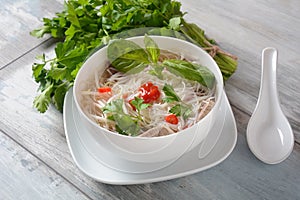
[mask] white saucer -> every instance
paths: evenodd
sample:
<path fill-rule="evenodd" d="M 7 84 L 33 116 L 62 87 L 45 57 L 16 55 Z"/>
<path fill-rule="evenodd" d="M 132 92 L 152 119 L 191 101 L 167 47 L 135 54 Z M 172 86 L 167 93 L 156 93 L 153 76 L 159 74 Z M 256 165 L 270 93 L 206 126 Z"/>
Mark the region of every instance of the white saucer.
<path fill-rule="evenodd" d="M 223 101 L 221 105 L 219 119 L 216 121 L 220 124 L 215 124 L 213 128 L 204 142 L 176 160 L 159 163 L 144 164 L 129 161 L 116 157 L 104 149 L 97 153 L 94 151 L 99 148 L 92 138 L 85 134 L 87 130 L 81 126 L 78 115 L 78 111 L 74 105 L 73 92 L 71 88 L 65 97 L 64 110 L 64 127 L 67 140 L 70 151 L 75 162 L 79 169 L 92 178 L 98 181 L 105 183 L 118 185 L 139 184 L 168 180 L 196 173 L 212 167 L 220 163 L 227 158 L 232 151 L 236 143 L 237 137 L 237 131 L 234 117 L 227 98 L 225 92 L 223 92 Z"/>

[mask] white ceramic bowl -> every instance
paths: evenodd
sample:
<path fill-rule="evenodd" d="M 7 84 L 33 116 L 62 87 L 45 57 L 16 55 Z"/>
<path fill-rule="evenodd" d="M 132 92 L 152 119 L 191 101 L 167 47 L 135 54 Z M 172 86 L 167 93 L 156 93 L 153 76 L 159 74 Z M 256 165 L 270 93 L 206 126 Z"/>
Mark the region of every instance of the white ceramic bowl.
<path fill-rule="evenodd" d="M 95 73 L 103 72 L 108 63 L 107 54 L 107 47 L 102 48 L 89 57 L 78 72 L 74 85 L 73 90 L 75 98 L 75 103 L 79 111 L 83 125 L 87 128 L 94 139 L 94 142 L 111 152 L 116 156 L 131 161 L 142 163 L 149 163 L 160 162 L 177 159 L 185 153 L 198 145 L 207 135 L 213 124 L 218 113 L 218 108 L 221 101 L 223 89 L 223 78 L 219 68 L 209 54 L 194 44 L 176 38 L 160 36 L 151 36 L 152 39 L 158 44 L 159 48 L 182 54 L 188 58 L 194 59 L 199 63 L 209 68 L 214 73 L 216 80 L 216 102 L 212 110 L 201 120 L 191 127 L 174 134 L 158 137 L 149 138 L 124 136 L 101 127 L 87 116 L 84 113 L 81 106 L 81 91 L 88 89 L 87 80 L 94 76 Z M 144 36 L 139 36 L 130 38 L 128 39 L 143 47 Z M 96 153 L 101 153 L 100 149 L 99 152 L 93 152 Z"/>

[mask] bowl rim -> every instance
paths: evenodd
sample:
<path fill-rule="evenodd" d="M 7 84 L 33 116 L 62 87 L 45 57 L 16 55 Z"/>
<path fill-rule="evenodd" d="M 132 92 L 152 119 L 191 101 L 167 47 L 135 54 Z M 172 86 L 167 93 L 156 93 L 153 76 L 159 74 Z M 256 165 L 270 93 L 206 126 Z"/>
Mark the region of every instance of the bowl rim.
<path fill-rule="evenodd" d="M 79 102 L 78 101 L 76 93 L 76 87 L 79 83 L 77 78 L 79 74 L 83 71 L 85 67 L 87 62 L 94 57 L 101 51 L 106 51 L 107 48 L 110 42 L 111 42 L 116 39 L 114 39 L 110 40 L 108 44 L 100 48 L 99 48 L 86 58 L 86 59 L 79 70 L 75 78 L 73 86 L 74 100 L 77 108 L 81 116 L 82 116 L 91 124 L 95 127 L 100 129 L 104 131 L 105 134 L 112 134 L 118 137 L 123 137 L 127 139 L 142 140 L 158 140 L 167 138 L 176 137 L 176 136 L 184 131 L 186 131 L 200 123 L 209 117 L 213 113 L 212 110 L 216 110 L 218 106 L 222 100 L 222 94 L 224 86 L 223 76 L 219 67 L 215 60 L 204 50 L 199 46 L 198 46 L 191 42 L 177 38 L 168 36 L 148 35 L 152 38 L 160 38 L 169 40 L 173 40 L 180 43 L 184 43 L 198 49 L 201 52 L 215 65 L 216 69 L 216 73 L 222 78 L 218 79 L 218 81 L 221 86 L 220 91 L 216 88 L 217 93 L 219 94 L 217 100 L 214 105 L 211 111 L 195 124 L 187 128 L 177 132 L 173 134 L 163 135 L 165 136 L 149 137 L 140 137 L 136 136 L 136 137 L 125 135 L 120 134 L 109 130 L 99 125 L 93 120 L 88 117 L 81 107 Z M 136 40 L 146 37 L 144 36 L 132 36 L 134 37 L 122 38 L 128 40 L 135 42 L 134 40 Z M 215 77 L 216 79 L 216 75 L 214 75 Z"/>

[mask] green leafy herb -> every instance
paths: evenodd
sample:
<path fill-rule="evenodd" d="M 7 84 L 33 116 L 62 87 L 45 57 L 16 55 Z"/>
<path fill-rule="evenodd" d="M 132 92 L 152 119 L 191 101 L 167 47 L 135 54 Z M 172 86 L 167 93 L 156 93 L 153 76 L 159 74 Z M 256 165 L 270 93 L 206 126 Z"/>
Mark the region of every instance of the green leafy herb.
<path fill-rule="evenodd" d="M 39 112 L 44 113 L 48 108 L 51 101 L 58 110 L 62 111 L 63 107 L 64 97 L 69 88 L 73 85 L 73 82 L 80 67 L 83 61 L 88 54 L 88 52 L 84 45 L 76 46 L 74 41 L 70 41 L 62 43 L 58 43 L 55 49 L 56 58 L 48 60 L 46 60 L 45 55 L 38 57 L 41 63 L 34 63 L 32 67 L 33 75 L 36 82 L 40 83 L 39 89 L 42 93 L 36 97 L 34 101 L 34 105 L 38 110 Z M 50 70 L 45 67 L 48 65 L 50 65 Z"/>
<path fill-rule="evenodd" d="M 181 116 L 185 119 L 187 119 L 190 115 L 192 112 L 192 111 L 188 105 L 187 105 L 183 102 L 182 101 L 176 93 L 174 89 L 171 85 L 167 84 L 165 84 L 163 88 L 163 90 L 166 96 L 164 99 L 164 101 L 169 103 L 174 102 L 176 102 L 175 106 L 172 107 L 169 111 L 169 112 L 174 114 L 177 116 Z"/>
<path fill-rule="evenodd" d="M 133 73 L 137 73 L 144 69 L 149 62 L 148 55 L 145 50 L 133 42 L 128 40 L 120 39 L 118 39 L 109 44 L 107 51 L 108 58 L 109 60 L 116 69 L 120 71 L 125 73 L 128 72 Z"/>
<path fill-rule="evenodd" d="M 170 60 L 164 60 L 163 65 L 171 72 L 186 79 L 199 82 L 201 84 L 210 88 L 212 87 L 215 79 L 213 73 L 209 71 L 206 67 L 193 63 L 183 60 L 177 60 L 174 59 Z"/>
<path fill-rule="evenodd" d="M 137 136 L 140 130 L 140 126 L 138 125 L 136 121 L 132 120 L 132 119 L 129 115 L 117 113 L 113 115 L 114 119 L 116 123 L 116 129 L 120 131 L 119 133 L 122 134 L 133 136 Z"/>
<path fill-rule="evenodd" d="M 36 107 L 38 111 L 42 113 L 46 111 L 49 105 L 51 97 L 51 94 L 53 90 L 53 85 L 48 86 L 44 91 L 43 89 L 43 92 L 41 94 L 36 97 L 35 96 L 34 103 L 33 101 L 35 107 Z"/>
<path fill-rule="evenodd" d="M 146 35 L 145 34 L 144 40 L 145 46 L 147 51 L 150 56 L 151 59 L 153 63 L 157 63 L 158 59 L 160 55 L 160 50 L 158 46 L 154 40 L 150 37 Z"/>
<path fill-rule="evenodd" d="M 134 136 L 138 135 L 140 128 L 136 120 L 132 119 L 132 117 L 131 116 L 124 113 L 123 110 L 123 101 L 122 99 L 118 99 L 106 104 L 107 105 L 103 108 L 103 112 L 109 115 L 107 117 L 116 122 L 116 130 L 121 134 L 129 135 Z"/>
<path fill-rule="evenodd" d="M 195 24 L 191 23 L 187 23 L 185 20 L 181 20 L 182 24 L 180 27 L 180 31 L 194 43 L 199 46 L 206 49 L 212 56 L 218 65 L 222 73 L 224 80 L 227 80 L 235 71 L 237 67 L 237 57 L 229 53 L 225 52 L 221 50 L 216 51 L 217 47 L 215 41 L 206 37 L 204 30 L 203 30 Z"/>
<path fill-rule="evenodd" d="M 164 101 L 167 102 L 172 102 L 177 101 L 175 102 L 180 102 L 181 100 L 174 90 L 174 88 L 170 85 L 169 84 L 165 84 L 163 88 L 163 90 L 166 96 L 166 98 L 164 98 Z"/>
<path fill-rule="evenodd" d="M 144 100 L 138 97 L 135 97 L 134 100 L 133 99 L 130 103 L 136 108 L 136 110 L 140 112 L 140 111 L 145 109 L 149 107 L 151 104 L 145 103 L 144 104 Z"/>
<path fill-rule="evenodd" d="M 123 100 L 121 99 L 117 99 L 115 100 L 110 102 L 106 104 L 104 108 L 103 107 L 103 112 L 106 113 L 114 114 L 115 113 L 124 113 L 123 110 Z"/>
<path fill-rule="evenodd" d="M 169 28 L 173 30 L 177 30 L 176 31 L 180 30 L 181 21 L 181 17 L 175 17 L 169 20 Z"/>
<path fill-rule="evenodd" d="M 171 113 L 175 114 L 177 116 L 183 116 L 184 119 L 187 119 L 190 115 L 192 112 L 192 110 L 187 106 L 182 103 L 180 104 L 178 104 L 172 107 L 169 111 Z"/>

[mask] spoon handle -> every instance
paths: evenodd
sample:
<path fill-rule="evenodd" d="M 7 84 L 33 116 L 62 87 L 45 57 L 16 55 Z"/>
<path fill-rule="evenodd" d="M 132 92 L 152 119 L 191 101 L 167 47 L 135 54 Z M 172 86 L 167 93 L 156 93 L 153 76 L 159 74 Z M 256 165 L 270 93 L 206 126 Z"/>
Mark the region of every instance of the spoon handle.
<path fill-rule="evenodd" d="M 276 49 L 272 47 L 266 47 L 262 52 L 262 65 L 261 79 L 260 92 L 259 97 L 265 101 L 264 102 L 268 104 L 263 106 L 269 106 L 273 108 L 274 108 L 278 107 L 279 103 L 278 95 L 277 90 L 276 76 L 277 60 L 277 56 L 278 54 Z M 267 103 L 265 100 L 268 100 Z"/>

